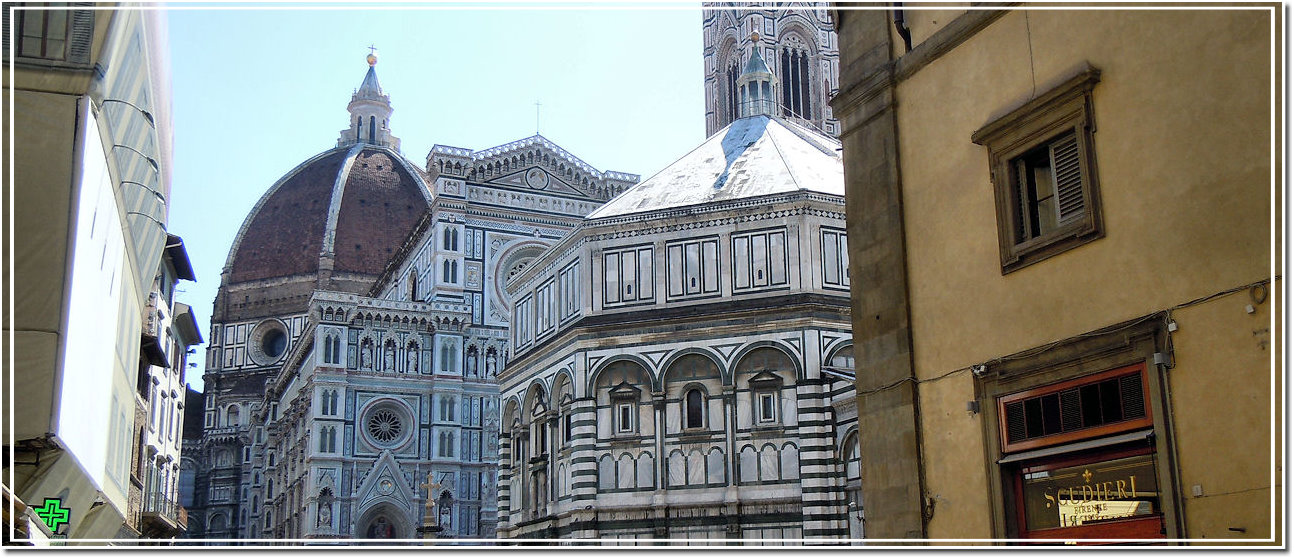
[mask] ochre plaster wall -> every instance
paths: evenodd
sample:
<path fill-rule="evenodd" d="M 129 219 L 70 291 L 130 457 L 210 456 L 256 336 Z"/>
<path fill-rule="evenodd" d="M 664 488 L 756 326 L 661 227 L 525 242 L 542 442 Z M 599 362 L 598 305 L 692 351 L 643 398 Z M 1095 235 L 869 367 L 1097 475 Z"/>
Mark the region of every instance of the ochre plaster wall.
<path fill-rule="evenodd" d="M 1271 13 L 1264 11 L 1217 11 L 1017 10 L 1005 15 L 898 84 L 895 95 L 915 370 L 920 383 L 922 453 L 926 495 L 935 501 L 927 537 L 991 537 L 983 456 L 986 446 L 979 418 L 966 412 L 966 402 L 975 397 L 970 366 L 1271 277 Z M 1176 368 L 1169 372 L 1187 537 L 1268 537 L 1270 450 L 1270 356 L 1280 332 L 1254 333 L 1268 326 L 1273 296 L 1247 315 L 1248 291 L 1175 311 L 1181 330 L 1175 334 Z M 1074 73 L 1085 61 L 1102 72 L 1093 92 L 1095 153 L 1105 237 L 1004 276 L 1001 272 L 993 194 L 985 148 L 970 141 L 974 131 Z M 1204 497 L 1191 498 L 1194 484 L 1202 484 Z"/>

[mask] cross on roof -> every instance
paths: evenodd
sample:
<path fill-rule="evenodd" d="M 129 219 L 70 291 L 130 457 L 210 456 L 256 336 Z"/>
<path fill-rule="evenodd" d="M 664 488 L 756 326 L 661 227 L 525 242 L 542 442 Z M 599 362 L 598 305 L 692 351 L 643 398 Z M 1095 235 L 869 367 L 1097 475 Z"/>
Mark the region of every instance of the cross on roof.
<path fill-rule="evenodd" d="M 370 44 L 370 46 L 368 47 L 370 50 L 370 54 L 375 54 L 375 51 L 376 49 L 374 45 Z"/>

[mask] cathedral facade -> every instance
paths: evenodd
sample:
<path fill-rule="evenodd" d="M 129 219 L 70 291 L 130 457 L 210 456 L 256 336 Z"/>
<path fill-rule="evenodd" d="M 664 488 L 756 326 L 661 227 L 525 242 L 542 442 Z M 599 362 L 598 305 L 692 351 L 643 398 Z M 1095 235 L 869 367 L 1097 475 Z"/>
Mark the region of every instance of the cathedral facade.
<path fill-rule="evenodd" d="M 703 52 L 705 73 L 706 135 L 710 136 L 740 117 L 738 78 L 742 72 L 742 64 L 757 50 L 778 79 L 772 85 L 776 115 L 834 137 L 839 134 L 840 125 L 827 102 L 838 91 L 839 53 L 836 35 L 826 6 L 800 3 L 778 2 L 754 9 L 719 3 L 703 3 Z"/>
<path fill-rule="evenodd" d="M 377 81 L 374 56 L 348 107 L 350 118 L 335 147 L 300 164 L 271 187 L 246 219 L 230 251 L 215 304 L 205 379 L 204 430 L 192 460 L 195 493 L 190 535 L 208 539 L 420 539 L 428 517 L 440 537 L 494 538 L 499 407 L 496 375 L 511 357 L 508 330 L 511 307 L 503 285 L 595 208 L 639 179 L 635 175 L 597 170 L 540 135 L 482 151 L 435 145 L 422 166 L 405 159 L 389 127 L 391 104 Z"/>
<path fill-rule="evenodd" d="M 592 212 L 575 232 L 547 251 L 511 282 L 513 357 L 499 379 L 502 398 L 498 535 L 504 539 L 667 540 L 671 543 L 810 542 L 825 544 L 862 536 L 862 520 L 845 221 L 840 144 L 831 137 L 779 115 L 775 72 L 754 49 L 736 82 L 738 117 L 681 159 Z"/>

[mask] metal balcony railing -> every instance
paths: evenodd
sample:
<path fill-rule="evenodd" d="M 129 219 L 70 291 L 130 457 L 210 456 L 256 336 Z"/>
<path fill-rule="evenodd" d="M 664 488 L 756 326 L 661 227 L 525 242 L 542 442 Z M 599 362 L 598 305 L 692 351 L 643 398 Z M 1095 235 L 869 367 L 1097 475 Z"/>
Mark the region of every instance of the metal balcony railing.
<path fill-rule="evenodd" d="M 183 530 L 187 524 L 187 512 L 176 500 L 168 498 L 164 495 L 159 493 L 145 494 L 143 512 L 145 517 L 156 517 Z M 183 521 L 180 520 L 183 514 Z"/>

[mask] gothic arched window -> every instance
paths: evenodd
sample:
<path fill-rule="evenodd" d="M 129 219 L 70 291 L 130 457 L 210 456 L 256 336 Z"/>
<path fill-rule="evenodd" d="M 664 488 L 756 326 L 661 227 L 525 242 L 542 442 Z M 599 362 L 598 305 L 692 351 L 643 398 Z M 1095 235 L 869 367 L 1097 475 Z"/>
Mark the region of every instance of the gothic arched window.
<path fill-rule="evenodd" d="M 738 105 L 737 101 L 738 93 L 737 82 L 740 72 L 738 62 L 735 61 L 730 64 L 726 73 L 726 88 L 727 94 L 726 121 L 729 122 L 735 121 L 738 117 Z"/>
<path fill-rule="evenodd" d="M 415 268 L 410 271 L 408 279 L 408 297 L 410 301 L 417 301 L 418 292 L 417 277 L 417 270 Z"/>
<path fill-rule="evenodd" d="M 375 135 L 375 131 L 376 125 L 374 116 L 370 116 L 369 127 L 368 138 L 371 143 L 376 141 Z"/>

